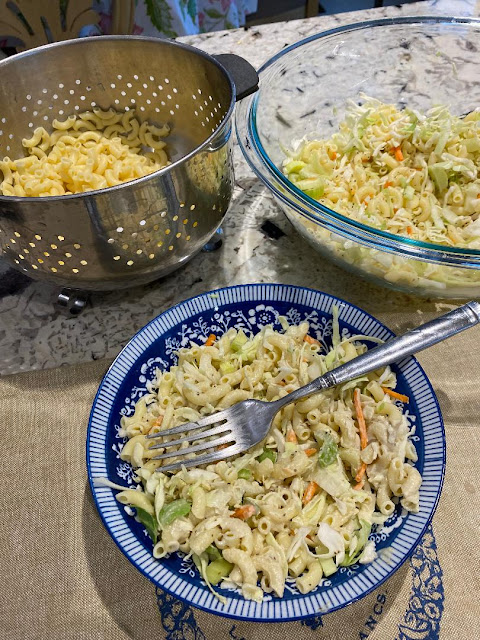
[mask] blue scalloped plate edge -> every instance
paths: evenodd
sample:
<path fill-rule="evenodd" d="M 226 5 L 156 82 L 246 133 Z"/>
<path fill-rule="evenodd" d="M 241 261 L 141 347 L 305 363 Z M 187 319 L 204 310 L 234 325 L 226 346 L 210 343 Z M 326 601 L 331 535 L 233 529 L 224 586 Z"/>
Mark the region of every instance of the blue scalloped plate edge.
<path fill-rule="evenodd" d="M 438 400 L 428 377 L 416 358 L 412 357 L 397 364 L 399 366 L 406 362 L 413 362 L 422 376 L 437 410 L 442 442 L 441 469 L 436 495 L 427 518 L 411 546 L 398 563 L 390 567 L 389 572 L 359 595 L 351 597 L 348 602 L 342 602 L 329 608 L 292 615 L 270 617 L 271 612 L 265 612 L 262 617 L 254 617 L 222 611 L 219 601 L 215 607 L 203 605 L 183 596 L 168 586 L 161 584 L 128 554 L 112 531 L 99 503 L 93 483 L 89 453 L 91 445 L 91 430 L 94 413 L 99 397 L 106 384 L 109 377 L 114 370 L 123 354 L 129 350 L 138 337 L 155 323 L 162 316 L 194 301 L 210 297 L 212 301 L 221 293 L 242 289 L 246 290 L 258 287 L 281 290 L 299 290 L 322 296 L 340 305 L 346 305 L 366 316 L 386 332 L 390 337 L 394 337 L 395 333 L 371 314 L 354 304 L 330 294 L 306 287 L 285 284 L 269 283 L 252 283 L 221 288 L 190 297 L 167 309 L 137 331 L 118 354 L 103 376 L 93 401 L 88 423 L 86 445 L 86 460 L 89 485 L 96 508 L 105 527 L 119 549 L 138 570 L 155 585 L 171 595 L 200 610 L 227 618 L 252 622 L 290 622 L 302 620 L 333 612 L 355 603 L 375 590 L 392 576 L 411 556 L 423 537 L 436 511 L 443 487 L 446 461 L 446 441 L 444 424 Z M 272 295 L 272 299 L 256 299 L 257 303 L 271 301 L 276 302 Z M 277 598 L 267 604 L 280 605 L 282 600 Z"/>

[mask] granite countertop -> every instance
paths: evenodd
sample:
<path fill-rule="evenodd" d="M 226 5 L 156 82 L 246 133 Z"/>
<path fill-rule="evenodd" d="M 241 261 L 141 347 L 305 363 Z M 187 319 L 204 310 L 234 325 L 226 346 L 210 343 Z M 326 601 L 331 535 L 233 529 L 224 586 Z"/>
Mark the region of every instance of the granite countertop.
<path fill-rule="evenodd" d="M 221 249 L 216 252 L 199 254 L 184 267 L 164 279 L 125 291 L 92 294 L 89 304 L 80 317 L 68 318 L 54 307 L 59 288 L 32 280 L 10 268 L 0 258 L 0 374 L 40 369 L 114 356 L 137 330 L 165 309 L 186 298 L 218 287 L 251 282 L 278 282 L 312 287 L 343 297 L 373 313 L 397 332 L 411 323 L 412 312 L 418 314 L 420 319 L 427 319 L 450 305 L 414 298 L 373 286 L 359 279 L 351 286 L 352 276 L 327 262 L 303 241 L 277 207 L 269 193 L 253 175 L 236 146 L 235 152 L 236 186 L 232 203 L 223 226 L 225 240 Z M 474 0 L 438 0 L 302 20 L 186 37 L 180 39 L 211 53 L 239 53 L 257 67 L 282 48 L 314 33 L 340 25 L 385 16 L 431 14 L 478 15 Z"/>

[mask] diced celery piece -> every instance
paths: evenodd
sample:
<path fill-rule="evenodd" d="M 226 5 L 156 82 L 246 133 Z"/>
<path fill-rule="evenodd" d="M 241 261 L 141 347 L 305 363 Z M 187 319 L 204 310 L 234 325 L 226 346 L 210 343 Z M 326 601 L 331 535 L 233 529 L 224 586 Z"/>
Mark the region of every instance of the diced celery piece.
<path fill-rule="evenodd" d="M 277 461 L 276 460 L 276 453 L 272 450 L 264 447 L 264 451 L 255 459 L 259 462 L 261 462 L 266 459 L 270 459 L 273 462 Z"/>
<path fill-rule="evenodd" d="M 232 570 L 234 565 L 228 562 L 222 557 L 215 560 L 208 565 L 206 571 L 206 576 L 208 580 L 212 585 L 216 585 L 223 579 L 229 575 Z"/>
<path fill-rule="evenodd" d="M 293 442 L 285 442 L 285 453 L 290 454 L 291 454 L 295 453 L 298 449 L 298 444 Z"/>
<path fill-rule="evenodd" d="M 191 504 L 182 498 L 174 501 L 163 506 L 159 513 L 159 524 L 165 527 L 172 523 L 175 519 L 186 515 L 190 512 Z"/>
<path fill-rule="evenodd" d="M 322 445 L 319 451 L 318 460 L 319 466 L 323 468 L 328 466 L 334 463 L 337 458 L 338 452 L 338 447 L 333 438 L 328 432 L 325 432 Z"/>
<path fill-rule="evenodd" d="M 297 172 L 302 169 L 305 165 L 305 162 L 304 162 L 300 160 L 292 160 L 284 164 L 284 169 L 286 173 L 292 173 Z"/>
<path fill-rule="evenodd" d="M 251 480 L 252 478 L 252 472 L 248 469 L 243 468 L 238 471 L 238 478 L 240 479 Z"/>
<path fill-rule="evenodd" d="M 241 348 L 238 352 L 238 354 L 241 358 L 242 362 L 252 362 L 256 356 L 257 348 L 262 337 L 260 333 L 252 339 L 247 341 Z"/>
<path fill-rule="evenodd" d="M 240 350 L 245 343 L 248 342 L 248 338 L 241 329 L 232 342 L 230 346 L 231 346 L 232 351 L 236 352 L 240 351 Z"/>
<path fill-rule="evenodd" d="M 209 545 L 211 546 L 207 547 L 206 552 L 210 561 L 214 561 L 222 557 L 221 553 L 217 548 L 215 545 Z"/>
<path fill-rule="evenodd" d="M 321 187 L 314 189 L 308 189 L 304 191 L 306 195 L 307 195 L 312 198 L 312 199 L 317 200 L 323 197 L 324 193 L 324 189 L 323 184 Z"/>
<path fill-rule="evenodd" d="M 325 559 L 321 559 L 320 562 L 321 564 L 324 577 L 328 577 L 335 573 L 338 569 L 333 559 L 331 558 L 327 558 Z"/>
<path fill-rule="evenodd" d="M 429 172 L 436 185 L 438 191 L 444 191 L 448 186 L 448 176 L 446 170 L 442 167 L 435 164 L 429 167 Z"/>
<path fill-rule="evenodd" d="M 222 361 L 219 368 L 223 375 L 225 375 L 229 373 L 233 373 L 236 369 L 235 365 L 233 362 L 227 361 Z"/>

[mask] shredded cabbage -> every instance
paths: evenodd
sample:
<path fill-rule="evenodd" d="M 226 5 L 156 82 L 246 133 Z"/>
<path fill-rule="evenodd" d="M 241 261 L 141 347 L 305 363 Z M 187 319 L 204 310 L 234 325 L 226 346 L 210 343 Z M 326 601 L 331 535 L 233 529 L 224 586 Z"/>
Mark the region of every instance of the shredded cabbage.
<path fill-rule="evenodd" d="M 324 522 L 320 522 L 318 529 L 317 536 L 320 541 L 328 550 L 326 554 L 317 554 L 318 558 L 323 559 L 335 557 L 335 561 L 337 566 L 341 564 L 345 557 L 345 542 L 342 535 L 328 524 Z"/>
<path fill-rule="evenodd" d="M 192 559 L 200 574 L 204 580 L 208 588 L 214 596 L 216 596 L 220 602 L 224 605 L 227 603 L 227 599 L 225 597 L 214 590 L 210 582 L 207 571 L 208 567 L 208 561 L 204 554 L 198 555 L 192 553 Z"/>
<path fill-rule="evenodd" d="M 424 114 L 408 108 L 402 109 L 361 94 L 362 104 L 349 102 L 344 120 L 340 123 L 338 131 L 328 140 L 301 140 L 294 150 L 287 151 L 283 169 L 289 180 L 307 194 L 324 205 L 360 223 L 397 235 L 429 243 L 480 250 L 480 109 L 461 117 L 452 114 L 446 106 L 435 106 Z M 409 260 L 357 245 L 302 219 L 302 224 L 324 241 L 342 258 L 387 281 L 443 290 L 450 286 L 471 286 L 480 284 L 480 275 L 478 271 Z M 317 190 L 320 178 L 322 185 L 321 193 Z"/>
<path fill-rule="evenodd" d="M 363 104 L 349 103 L 344 121 L 339 124 L 339 131 L 328 140 L 303 140 L 295 151 L 288 152 L 284 165 L 285 174 L 299 188 L 332 209 L 367 225 L 423 241 L 452 246 L 461 246 L 480 249 L 480 233 L 463 233 L 480 214 L 480 111 L 474 111 L 463 118 L 454 115 L 444 106 L 433 107 L 424 115 L 408 108 L 400 109 L 362 94 Z M 313 195 L 322 183 L 321 195 Z"/>

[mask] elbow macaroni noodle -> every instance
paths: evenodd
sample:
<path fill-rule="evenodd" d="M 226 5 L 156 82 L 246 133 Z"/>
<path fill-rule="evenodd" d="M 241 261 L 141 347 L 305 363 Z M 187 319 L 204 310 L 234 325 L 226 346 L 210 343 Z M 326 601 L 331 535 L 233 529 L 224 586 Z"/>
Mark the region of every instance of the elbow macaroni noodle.
<path fill-rule="evenodd" d="M 205 566 L 210 551 L 222 556 L 227 584 L 239 587 L 244 597 L 260 601 L 266 591 L 282 597 L 287 579 L 292 578 L 303 595 L 314 589 L 341 565 L 373 559 L 374 553 L 362 558 L 371 525 L 384 523 L 400 501 L 405 510 L 418 511 L 421 474 L 404 458 L 415 459 L 416 455 L 405 416 L 381 386 L 396 387 L 395 375 L 389 368 L 369 374 L 357 382 L 367 428 L 368 444 L 362 451 L 351 383 L 336 387 L 282 409 L 264 442 L 244 454 L 201 468 L 183 468 L 169 476 L 161 472 L 161 461 L 150 460 L 163 449 L 149 450 L 151 442 L 144 436 L 189 421 L 245 398 L 274 399 L 285 393 L 285 387 L 297 388 L 305 382 L 298 377 L 303 364 L 308 381 L 364 351 L 366 347 L 352 338 L 338 342 L 328 354 L 321 353 L 318 345 L 307 342 L 308 322 L 295 326 L 288 326 L 282 335 L 267 326 L 251 339 L 231 329 L 210 347 L 195 345 L 178 351 L 178 364 L 165 372 L 157 370 L 156 378 L 149 386 L 149 393 L 137 402 L 133 415 L 121 419 L 121 433 L 128 438 L 119 457 L 134 465 L 138 487 L 117 493 L 118 501 L 142 509 L 155 519 L 154 557 L 160 558 L 177 550 L 194 555 L 198 567 Z M 164 520 L 166 511 L 181 504 L 186 509 L 172 521 Z M 363 460 L 367 466 L 364 485 L 358 486 L 355 478 Z M 306 488 L 316 482 L 313 498 L 306 500 Z M 321 462 L 327 444 L 331 449 L 330 459 Z"/>
<path fill-rule="evenodd" d="M 110 109 L 106 111 L 95 108 L 91 111 L 68 117 L 65 121 L 53 120 L 53 133 L 49 133 L 42 127 L 35 128 L 31 138 L 22 140 L 26 153 L 26 157 L 12 160 L 7 156 L 0 161 L 0 173 L 4 175 L 0 185 L 0 193 L 9 196 L 36 197 L 65 195 L 110 187 L 150 174 L 169 164 L 164 138 L 170 133 L 169 126 L 158 127 L 147 122 L 140 123 L 132 109 L 123 113 Z"/>

